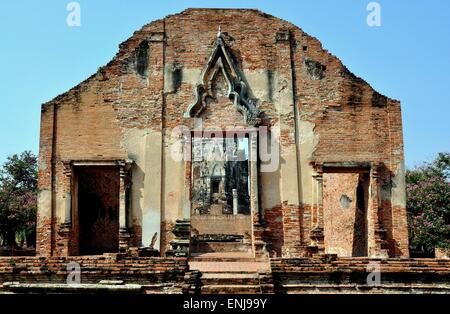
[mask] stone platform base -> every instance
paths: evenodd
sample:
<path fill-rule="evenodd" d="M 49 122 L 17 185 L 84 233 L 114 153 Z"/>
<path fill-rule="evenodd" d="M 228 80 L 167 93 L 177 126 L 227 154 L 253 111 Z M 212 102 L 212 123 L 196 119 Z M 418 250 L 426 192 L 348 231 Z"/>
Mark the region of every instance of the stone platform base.
<path fill-rule="evenodd" d="M 326 256 L 322 257 L 313 258 L 271 259 L 271 269 L 276 292 L 281 293 L 450 293 L 450 261 L 431 259 L 381 259 L 359 258 L 342 258 L 330 259 Z"/>
<path fill-rule="evenodd" d="M 133 257 L 120 254 L 110 254 L 99 256 L 73 257 L 0 257 L 0 293 L 190 293 L 227 293 L 231 294 L 248 293 L 258 294 L 263 293 L 412 293 L 450 293 L 450 261 L 434 259 L 381 259 L 359 258 L 330 258 L 326 256 L 317 256 L 313 258 L 289 258 L 255 259 L 241 253 L 232 253 L 222 256 L 216 253 L 190 258 Z M 74 282 L 77 269 L 78 264 L 80 282 Z"/>
<path fill-rule="evenodd" d="M 185 275 L 189 272 L 187 259 L 183 258 L 137 257 L 132 257 L 120 254 L 106 254 L 99 256 L 48 257 L 0 257 L 0 293 L 14 292 L 19 293 L 26 293 L 43 292 L 54 293 L 58 292 L 65 293 L 87 293 L 102 293 L 106 292 L 123 293 L 182 293 Z"/>

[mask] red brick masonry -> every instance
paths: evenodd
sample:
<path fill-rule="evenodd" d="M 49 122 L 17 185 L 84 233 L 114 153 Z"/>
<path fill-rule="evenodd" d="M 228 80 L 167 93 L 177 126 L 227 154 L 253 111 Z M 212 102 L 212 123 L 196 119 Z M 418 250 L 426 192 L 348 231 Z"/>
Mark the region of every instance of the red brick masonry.
<path fill-rule="evenodd" d="M 203 274 L 189 269 L 188 260 L 183 258 L 157 258 L 133 257 L 117 255 L 61 258 L 29 257 L 0 257 L 0 293 L 10 290 L 7 285 L 2 285 L 7 282 L 19 282 L 23 284 L 64 284 L 68 275 L 67 262 L 78 262 L 81 267 L 81 284 L 97 284 L 102 280 L 121 280 L 125 284 L 140 284 L 140 293 L 192 293 L 201 291 L 206 282 L 213 284 L 215 293 L 230 292 L 230 283 L 240 287 L 240 292 L 267 293 L 307 293 L 316 292 L 338 293 L 342 292 L 363 293 L 411 293 L 418 292 L 435 293 L 450 292 L 450 261 L 431 259 L 390 259 L 386 260 L 362 258 L 336 258 L 326 255 L 312 259 L 304 258 L 287 259 L 277 258 L 270 260 L 270 270 L 259 276 L 259 280 L 254 281 L 250 271 L 246 277 L 229 271 L 226 279 L 223 273 Z M 380 272 L 380 285 L 369 286 L 367 282 L 368 275 L 375 270 Z M 247 284 L 252 290 L 242 289 Z M 372 265 L 379 265 L 379 269 L 374 269 Z M 230 282 L 224 282 L 228 278 Z"/>

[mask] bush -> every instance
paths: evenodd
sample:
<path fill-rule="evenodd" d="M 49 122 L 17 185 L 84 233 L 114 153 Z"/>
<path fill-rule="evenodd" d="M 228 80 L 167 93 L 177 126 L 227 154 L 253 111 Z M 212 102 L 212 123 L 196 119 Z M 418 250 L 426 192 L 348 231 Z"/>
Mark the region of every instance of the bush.
<path fill-rule="evenodd" d="M 434 162 L 423 165 L 415 169 L 407 171 L 406 176 L 407 207 L 408 213 L 410 243 L 412 248 L 416 250 L 422 250 L 429 254 L 433 252 L 435 247 L 446 248 L 450 248 L 450 185 L 449 181 L 450 169 L 450 153 L 440 153 Z"/>
<path fill-rule="evenodd" d="M 35 244 L 36 234 L 36 219 L 37 197 L 37 158 L 30 151 L 25 151 L 20 156 L 15 154 L 9 157 L 0 170 L 0 231 L 3 244 L 12 247 L 17 247 L 16 237 L 20 235 L 25 238 L 28 246 Z"/>

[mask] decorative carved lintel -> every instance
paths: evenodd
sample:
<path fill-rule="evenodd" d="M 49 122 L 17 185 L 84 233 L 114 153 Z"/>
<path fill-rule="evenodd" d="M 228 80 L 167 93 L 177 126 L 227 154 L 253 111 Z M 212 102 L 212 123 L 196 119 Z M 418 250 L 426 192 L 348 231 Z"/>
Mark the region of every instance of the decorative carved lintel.
<path fill-rule="evenodd" d="M 235 66 L 224 40 L 223 33 L 219 30 L 213 50 L 202 73 L 201 82 L 195 86 L 194 90 L 195 98 L 194 102 L 190 105 L 184 115 L 186 118 L 199 116 L 201 112 L 207 107 L 206 98 L 212 97 L 211 88 L 212 82 L 220 71 L 223 75 L 228 86 L 226 95 L 233 103 L 237 110 L 243 114 L 246 124 L 254 126 L 260 124 L 260 110 L 257 105 L 258 100 L 248 96 L 248 87 L 240 75 L 239 69 Z"/>

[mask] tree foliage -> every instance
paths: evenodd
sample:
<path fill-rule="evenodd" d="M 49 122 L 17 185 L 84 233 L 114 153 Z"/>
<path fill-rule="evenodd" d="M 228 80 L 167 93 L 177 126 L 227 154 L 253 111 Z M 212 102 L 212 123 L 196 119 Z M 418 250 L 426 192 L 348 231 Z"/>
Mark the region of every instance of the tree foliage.
<path fill-rule="evenodd" d="M 26 238 L 28 245 L 35 245 L 36 229 L 37 187 L 37 157 L 28 150 L 19 155 L 15 154 L 9 157 L 0 170 L 0 233 L 2 237 L 4 245 L 17 247 L 16 237 L 20 234 Z"/>
<path fill-rule="evenodd" d="M 407 207 L 408 213 L 410 242 L 412 247 L 430 253 L 437 247 L 444 248 L 450 248 L 450 154 L 448 153 L 440 153 L 434 161 L 423 165 L 412 170 L 407 171 L 406 176 Z"/>

